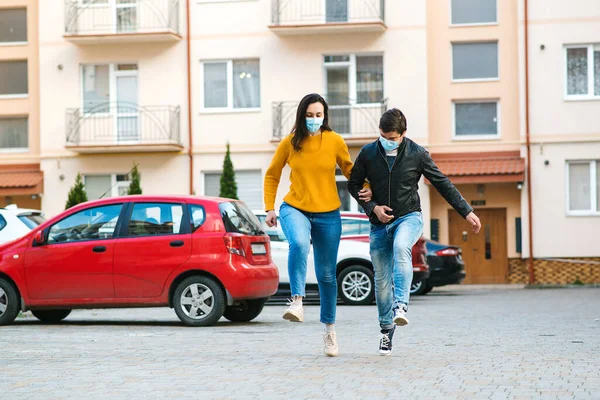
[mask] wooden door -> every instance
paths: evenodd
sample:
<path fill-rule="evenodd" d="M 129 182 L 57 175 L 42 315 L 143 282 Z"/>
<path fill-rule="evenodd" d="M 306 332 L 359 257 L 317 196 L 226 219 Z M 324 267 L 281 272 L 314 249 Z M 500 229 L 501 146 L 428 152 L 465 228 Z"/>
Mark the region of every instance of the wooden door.
<path fill-rule="evenodd" d="M 464 283 L 483 284 L 506 283 L 508 271 L 506 209 L 479 209 L 475 211 L 483 224 L 479 234 L 474 234 L 469 223 L 454 210 L 449 210 L 449 232 L 450 244 L 461 247 L 465 264 L 466 278 Z"/>

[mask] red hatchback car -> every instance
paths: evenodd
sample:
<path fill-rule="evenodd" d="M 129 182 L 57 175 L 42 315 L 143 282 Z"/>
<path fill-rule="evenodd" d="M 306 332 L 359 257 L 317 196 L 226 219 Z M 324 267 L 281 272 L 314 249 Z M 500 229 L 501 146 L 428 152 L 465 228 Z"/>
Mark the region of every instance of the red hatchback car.
<path fill-rule="evenodd" d="M 170 306 L 185 325 L 202 326 L 214 324 L 223 316 L 232 321 L 250 321 L 259 315 L 267 299 L 277 291 L 279 280 L 278 270 L 271 260 L 269 237 L 263 232 L 260 223 L 243 202 L 224 199 L 187 196 L 126 196 L 83 203 L 71 208 L 37 227 L 24 237 L 0 246 L 0 326 L 13 322 L 19 311 L 31 310 L 34 316 L 45 322 L 61 322 L 74 308 L 106 308 Z"/>

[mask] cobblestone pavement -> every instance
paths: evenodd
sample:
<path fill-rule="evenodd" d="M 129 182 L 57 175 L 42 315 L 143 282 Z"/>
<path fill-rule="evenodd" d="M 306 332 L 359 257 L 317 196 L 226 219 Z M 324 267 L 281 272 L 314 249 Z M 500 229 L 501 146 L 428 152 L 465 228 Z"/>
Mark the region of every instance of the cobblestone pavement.
<path fill-rule="evenodd" d="M 377 354 L 378 332 L 375 306 L 339 307 L 337 328 L 341 355 L 336 358 L 325 358 L 321 352 L 321 326 L 318 322 L 318 306 L 305 307 L 305 324 L 295 324 L 281 320 L 282 306 L 268 306 L 254 323 L 235 324 L 222 320 L 217 326 L 208 328 L 187 328 L 180 325 L 171 309 L 86 310 L 73 312 L 61 326 L 44 326 L 28 315 L 19 319 L 16 324 L 0 328 L 0 399 L 203 399 L 223 398 L 372 399 L 396 398 L 409 399 L 572 399 L 600 399 L 600 289 L 578 289 L 512 290 L 450 287 L 413 300 L 409 313 L 410 325 L 397 330 L 393 356 L 383 358 Z"/>

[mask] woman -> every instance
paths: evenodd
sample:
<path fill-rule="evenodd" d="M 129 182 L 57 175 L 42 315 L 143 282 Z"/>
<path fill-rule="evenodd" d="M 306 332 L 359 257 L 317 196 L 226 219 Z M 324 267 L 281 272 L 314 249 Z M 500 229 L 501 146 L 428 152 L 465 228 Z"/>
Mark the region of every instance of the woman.
<path fill-rule="evenodd" d="M 353 166 L 345 140 L 328 126 L 328 105 L 319 94 L 309 94 L 303 98 L 298 107 L 295 124 L 291 134 L 281 141 L 266 173 L 264 185 L 264 195 L 267 214 L 266 222 L 269 227 L 277 226 L 277 218 L 274 208 L 275 199 L 283 168 L 288 163 L 291 169 L 291 186 L 280 209 L 280 219 L 283 231 L 289 243 L 288 268 L 292 299 L 282 318 L 290 321 L 303 322 L 302 298 L 305 294 L 307 260 L 311 244 L 311 237 L 314 252 L 315 268 L 319 288 L 321 309 L 320 320 L 325 324 L 324 341 L 324 353 L 329 356 L 337 356 L 338 350 L 335 329 L 336 304 L 337 298 L 336 265 L 337 255 L 341 234 L 340 200 L 337 191 L 335 175 L 336 165 L 340 167 L 344 175 L 349 178 Z M 365 187 L 361 192 L 361 200 L 370 201 L 371 190 Z"/>

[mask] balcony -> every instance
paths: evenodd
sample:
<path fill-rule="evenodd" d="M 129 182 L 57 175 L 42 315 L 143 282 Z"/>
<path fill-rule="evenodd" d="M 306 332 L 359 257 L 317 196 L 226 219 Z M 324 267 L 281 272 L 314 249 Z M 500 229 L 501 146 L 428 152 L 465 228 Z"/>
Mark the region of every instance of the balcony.
<path fill-rule="evenodd" d="M 102 103 L 84 109 L 80 108 L 66 109 L 66 148 L 79 153 L 149 152 L 180 152 L 183 148 L 180 138 L 180 108 L 169 106 L 140 106 L 136 104 L 124 102 L 116 103 Z"/>
<path fill-rule="evenodd" d="M 149 42 L 173 42 L 181 40 L 181 36 L 179 32 L 179 0 L 65 0 L 65 38 L 73 43 L 82 44 L 103 44 L 115 42 L 124 43 Z"/>
<path fill-rule="evenodd" d="M 354 144 L 359 145 L 364 144 L 376 139 L 379 135 L 379 121 L 381 116 L 387 109 L 387 100 L 380 101 L 382 102 L 366 104 L 357 104 L 351 100 L 343 103 L 337 101 L 335 105 L 329 105 L 329 125 L 334 131 L 343 136 L 348 144 Z M 292 131 L 295 120 L 298 102 L 273 102 L 273 141 L 279 141 Z"/>
<path fill-rule="evenodd" d="M 387 28 L 384 19 L 385 0 L 272 0 L 272 23 L 269 27 L 273 32 L 279 35 L 299 35 L 333 33 L 368 32 L 384 32 Z"/>

